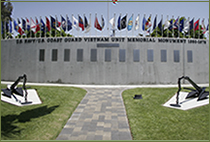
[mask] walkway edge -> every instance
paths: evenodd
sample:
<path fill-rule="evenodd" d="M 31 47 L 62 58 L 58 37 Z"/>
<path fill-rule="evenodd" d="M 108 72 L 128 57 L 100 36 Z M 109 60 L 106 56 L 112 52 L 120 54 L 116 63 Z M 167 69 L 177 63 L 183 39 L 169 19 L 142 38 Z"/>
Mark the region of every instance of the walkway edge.
<path fill-rule="evenodd" d="M 178 87 L 178 84 L 155 84 L 139 85 L 88 85 L 80 84 L 82 85 L 78 84 L 65 84 L 49 83 L 35 83 L 27 82 L 27 85 L 31 85 L 44 86 L 58 86 L 71 87 L 88 88 L 129 88 L 127 89 L 134 88 L 163 88 Z M 1 81 L 1 84 L 13 84 L 14 82 L 5 81 Z M 210 85 L 208 84 L 198 84 L 198 86 L 207 87 Z M 182 84 L 183 87 L 190 87 L 193 85 L 189 84 Z M 19 83 L 22 84 L 22 82 Z"/>

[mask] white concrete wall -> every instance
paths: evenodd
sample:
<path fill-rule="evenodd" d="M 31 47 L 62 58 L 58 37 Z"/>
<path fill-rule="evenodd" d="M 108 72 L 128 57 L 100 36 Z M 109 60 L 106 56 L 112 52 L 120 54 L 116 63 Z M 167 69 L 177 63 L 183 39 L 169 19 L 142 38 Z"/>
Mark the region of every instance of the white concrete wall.
<path fill-rule="evenodd" d="M 59 80 L 63 83 L 82 84 L 124 84 L 122 85 L 131 84 L 176 84 L 178 77 L 184 75 L 188 76 L 197 83 L 209 83 L 209 40 L 197 40 L 179 39 L 173 39 L 177 42 L 170 42 L 171 38 L 167 38 L 160 42 L 163 38 L 138 38 L 143 42 L 128 42 L 126 38 L 106 38 L 106 41 L 99 39 L 101 41 L 93 41 L 95 40 L 92 36 L 88 41 L 83 38 L 60 38 L 26 39 L 22 39 L 22 43 L 20 43 L 21 40 L 14 39 L 10 40 L 1 40 L 1 80 L 15 81 L 19 75 L 26 73 L 28 77 L 28 82 L 55 82 Z M 126 49 L 126 62 L 119 62 L 119 49 Z M 140 62 L 133 62 L 133 49 L 139 49 L 140 53 Z M 119 43 L 119 47 L 97 47 L 97 43 Z M 91 49 L 97 49 L 97 62 L 90 62 L 90 55 Z M 153 49 L 154 61 L 152 62 L 147 62 L 147 49 Z M 109 49 L 111 49 L 111 62 L 105 62 L 105 49 Z M 39 49 L 45 49 L 45 62 L 39 62 Z M 52 63 L 52 49 L 58 49 L 58 61 Z M 64 49 L 70 49 L 70 62 L 64 62 Z M 77 62 L 77 49 L 83 49 L 83 62 Z M 167 62 L 160 62 L 161 57 L 160 53 L 164 48 L 167 52 Z M 193 63 L 187 63 L 187 50 L 191 50 L 193 54 Z M 179 50 L 180 56 L 180 62 L 174 62 L 174 50 Z M 78 41 L 65 42 L 67 39 L 73 39 Z M 114 39 L 118 39 L 118 41 L 114 42 Z M 188 43 L 192 41 L 197 43 Z M 144 40 L 152 40 L 148 42 Z M 29 43 L 30 40 L 34 40 Z"/>

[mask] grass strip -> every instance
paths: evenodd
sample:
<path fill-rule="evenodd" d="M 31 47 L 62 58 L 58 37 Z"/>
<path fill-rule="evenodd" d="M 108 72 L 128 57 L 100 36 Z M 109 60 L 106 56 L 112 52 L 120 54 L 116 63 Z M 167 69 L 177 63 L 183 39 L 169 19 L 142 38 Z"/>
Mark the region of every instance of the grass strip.
<path fill-rule="evenodd" d="M 132 135 L 134 140 L 209 140 L 209 105 L 207 105 L 185 111 L 181 110 L 174 109 L 162 106 L 168 100 L 177 92 L 177 88 L 137 88 L 133 89 L 125 90 L 122 94 L 130 126 Z M 143 99 L 137 100 L 133 98 L 135 94 L 142 94 Z M 209 87 L 206 89 L 209 90 Z"/>
<path fill-rule="evenodd" d="M 39 105 L 27 106 L 20 107 L 9 104 L 1 101 L 1 140 L 54 140 L 59 134 L 69 118 L 85 95 L 86 91 L 82 89 L 73 87 L 57 87 L 35 86 L 31 86 L 32 89 L 36 89 L 40 98 L 43 103 Z M 6 88 L 6 85 L 1 84 L 1 88 Z"/>

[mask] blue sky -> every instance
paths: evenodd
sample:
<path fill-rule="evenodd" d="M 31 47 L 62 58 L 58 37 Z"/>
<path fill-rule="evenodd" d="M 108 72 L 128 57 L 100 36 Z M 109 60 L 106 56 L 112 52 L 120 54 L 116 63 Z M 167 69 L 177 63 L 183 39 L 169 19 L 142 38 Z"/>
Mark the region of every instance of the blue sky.
<path fill-rule="evenodd" d="M 91 13 L 91 23 L 92 23 L 90 32 L 87 34 L 81 31 L 76 31 L 74 28 L 70 33 L 81 36 L 90 35 L 98 35 L 96 36 L 102 35 L 106 36 L 111 34 L 111 31 L 107 31 L 107 24 L 109 24 L 109 28 L 111 28 L 111 24 L 108 23 L 107 20 L 109 21 L 114 15 L 115 12 L 116 16 L 116 22 L 121 12 L 122 16 L 128 14 L 127 20 L 134 13 L 134 21 L 140 13 L 140 26 L 142 27 L 142 22 L 144 14 L 148 18 L 151 13 L 152 17 L 151 20 L 153 24 L 153 22 L 156 14 L 158 23 L 161 19 L 161 15 L 163 15 L 163 21 L 165 21 L 168 15 L 169 19 L 171 19 L 173 15 L 175 19 L 179 16 L 180 17 L 184 16 L 185 17 L 190 17 L 190 21 L 193 17 L 197 21 L 200 17 L 200 25 L 202 19 L 205 18 L 205 25 L 209 24 L 208 23 L 209 13 L 209 2 L 167 2 L 124 2 L 121 0 L 117 5 L 113 5 L 112 2 L 106 3 L 108 2 L 99 2 L 101 1 L 95 2 L 15 2 L 15 0 L 10 0 L 12 3 L 14 9 L 13 10 L 12 16 L 14 19 L 21 18 L 31 18 L 35 19 L 35 17 L 39 18 L 41 17 L 45 22 L 45 16 L 49 17 L 52 16 L 54 17 L 57 16 L 59 21 L 61 21 L 61 14 L 64 18 L 67 14 L 71 20 L 72 13 L 78 20 L 78 14 L 83 17 L 84 13 L 89 20 L 89 16 Z M 101 32 L 97 31 L 94 27 L 94 21 L 96 12 L 100 23 L 100 16 L 103 15 L 105 22 L 105 29 Z M 124 30 L 120 32 L 117 30 L 116 35 L 138 35 L 136 34 L 143 31 L 141 27 L 138 31 L 130 31 Z M 109 20 L 108 18 L 108 14 L 107 10 L 109 7 Z"/>

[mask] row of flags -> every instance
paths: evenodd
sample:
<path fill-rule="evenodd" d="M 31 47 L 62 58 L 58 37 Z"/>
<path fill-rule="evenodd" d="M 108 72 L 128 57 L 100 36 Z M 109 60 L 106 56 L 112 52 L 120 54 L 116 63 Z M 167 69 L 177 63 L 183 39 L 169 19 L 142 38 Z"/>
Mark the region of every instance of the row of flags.
<path fill-rule="evenodd" d="M 191 20 L 182 18 L 182 20 L 179 20 L 179 17 L 175 20 L 173 17 L 169 22 L 168 17 L 164 23 L 163 24 L 163 19 L 162 17 L 159 23 L 157 23 L 157 15 L 154 19 L 153 25 L 152 27 L 151 15 L 146 19 L 144 14 L 144 16 L 142 22 L 142 30 L 148 32 L 149 32 L 156 29 L 158 27 L 160 30 L 161 31 L 168 29 L 168 30 L 177 29 L 180 31 L 178 32 L 183 32 L 181 31 L 187 32 L 193 29 L 195 30 L 193 31 L 199 30 L 200 27 L 199 24 L 200 19 L 194 22 L 194 18 Z M 128 21 L 129 22 L 126 22 L 127 16 L 126 14 L 123 18 L 121 18 L 121 14 L 118 19 L 118 23 L 117 27 L 119 31 L 120 30 L 127 28 L 128 31 L 132 30 L 132 29 L 134 25 L 134 29 L 137 30 L 140 28 L 140 15 L 137 16 L 134 22 L 133 18 L 133 14 L 132 14 Z M 206 19 L 203 19 L 201 23 L 201 29 L 203 32 L 204 35 L 207 30 L 208 32 L 209 24 L 206 25 L 205 27 L 204 20 Z M 110 21 L 110 24 L 111 22 L 113 29 L 115 26 L 114 19 L 113 17 Z"/>
<path fill-rule="evenodd" d="M 21 18 L 21 21 L 18 17 L 17 22 L 14 18 L 13 20 L 6 23 L 2 23 L 2 34 L 4 33 L 3 31 L 14 33 L 14 31 L 18 32 L 21 36 L 22 35 L 28 31 L 32 31 L 36 34 L 38 31 L 49 32 L 53 29 L 60 31 L 62 30 L 66 32 L 67 32 L 73 29 L 73 28 L 79 31 L 81 30 L 87 33 L 90 31 L 91 27 L 91 15 L 89 15 L 89 19 L 84 15 L 82 18 L 79 14 L 77 19 L 73 14 L 71 19 L 70 19 L 67 14 L 64 18 L 61 14 L 61 21 L 58 21 L 58 19 L 56 15 L 54 19 L 54 17 L 50 15 L 50 18 L 46 17 L 44 21 L 40 16 L 40 19 L 35 18 L 35 20 L 26 18 L 25 19 Z M 155 16 L 153 24 L 151 20 L 151 15 L 146 19 L 145 14 L 142 21 L 142 31 L 147 31 L 145 32 L 149 33 L 153 30 L 155 30 L 158 26 L 161 32 L 162 31 L 167 29 L 169 30 L 178 29 L 181 33 L 182 31 L 187 32 L 193 29 L 195 30 L 193 31 L 199 30 L 200 26 L 199 27 L 200 23 L 199 24 L 200 19 L 194 22 L 194 17 L 191 21 L 188 17 L 188 19 L 185 19 L 179 20 L 179 16 L 176 20 L 173 18 L 170 20 L 166 19 L 164 23 L 163 22 L 163 17 L 158 24 L 157 20 L 157 15 Z M 109 20 L 110 25 L 111 24 L 113 31 L 116 27 L 120 31 L 127 28 L 128 31 L 141 29 L 140 28 L 140 17 L 139 13 L 134 21 L 134 15 L 133 13 L 127 22 L 127 14 L 122 17 L 121 14 L 120 14 L 117 20 L 115 14 L 114 17 Z M 105 24 L 105 20 L 102 14 L 100 19 L 98 19 L 97 14 L 95 14 L 94 27 L 95 28 L 100 31 L 104 30 Z M 204 18 L 201 23 L 201 29 L 204 35 L 206 31 L 208 31 L 209 25 L 209 23 L 206 27 L 204 23 Z"/>

